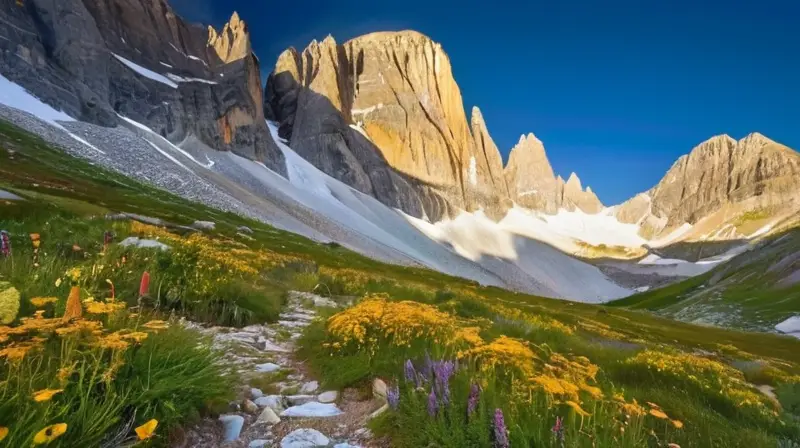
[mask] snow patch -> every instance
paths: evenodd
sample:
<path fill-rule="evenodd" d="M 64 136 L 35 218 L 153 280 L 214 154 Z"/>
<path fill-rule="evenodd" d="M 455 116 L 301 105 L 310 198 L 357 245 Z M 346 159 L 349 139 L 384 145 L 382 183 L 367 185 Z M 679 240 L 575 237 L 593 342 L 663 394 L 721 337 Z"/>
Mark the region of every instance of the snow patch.
<path fill-rule="evenodd" d="M 165 76 L 143 67 L 123 57 L 116 54 L 112 53 L 115 58 L 116 58 L 126 66 L 140 75 L 150 79 L 161 83 L 177 89 L 178 85 L 174 82 Z"/>
<path fill-rule="evenodd" d="M 0 75 L 0 103 L 23 111 L 31 114 L 45 121 L 51 125 L 65 132 L 73 139 L 102 154 L 106 153 L 99 149 L 82 138 L 72 133 L 56 121 L 71 122 L 76 121 L 65 113 L 46 104 L 17 84 Z"/>
<path fill-rule="evenodd" d="M 749 239 L 755 238 L 759 236 L 763 235 L 771 231 L 775 224 L 774 222 L 766 225 L 756 231 L 748 236 Z"/>
<path fill-rule="evenodd" d="M 791 317 L 780 323 L 775 326 L 776 330 L 781 332 L 795 337 L 800 339 L 800 315 Z"/>
<path fill-rule="evenodd" d="M 217 85 L 217 82 L 204 79 L 200 78 L 191 78 L 183 77 L 170 73 L 169 72 L 166 76 L 171 80 L 178 83 L 198 82 L 213 85 Z"/>
<path fill-rule="evenodd" d="M 161 65 L 171 69 L 173 68 L 173 66 L 161 61 L 160 62 Z"/>

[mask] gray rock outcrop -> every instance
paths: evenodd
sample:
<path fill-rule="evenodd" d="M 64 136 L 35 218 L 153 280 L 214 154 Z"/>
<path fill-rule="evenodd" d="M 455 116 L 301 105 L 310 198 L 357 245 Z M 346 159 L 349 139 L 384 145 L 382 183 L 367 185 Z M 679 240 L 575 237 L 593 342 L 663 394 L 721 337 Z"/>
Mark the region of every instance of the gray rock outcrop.
<path fill-rule="evenodd" d="M 164 0 L 27 0 L 19 2 L 9 0 L 0 3 L 0 73 L 52 106 L 79 120 L 110 127 L 120 124 L 119 114 L 141 123 L 173 142 L 179 143 L 191 137 L 216 150 L 231 151 L 246 157 L 260 160 L 277 172 L 285 173 L 282 154 L 269 136 L 263 116 L 260 70 L 257 58 L 252 54 L 246 25 L 235 14 L 221 32 L 183 21 Z"/>

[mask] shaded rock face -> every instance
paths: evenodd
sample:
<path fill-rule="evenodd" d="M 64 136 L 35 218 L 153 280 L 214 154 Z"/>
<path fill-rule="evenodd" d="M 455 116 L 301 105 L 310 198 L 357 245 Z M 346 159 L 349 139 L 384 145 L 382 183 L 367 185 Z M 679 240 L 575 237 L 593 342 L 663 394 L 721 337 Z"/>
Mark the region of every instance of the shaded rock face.
<path fill-rule="evenodd" d="M 678 159 L 658 184 L 651 190 L 633 198 L 617 208 L 617 218 L 624 222 L 632 223 L 644 220 L 661 225 L 661 229 L 677 227 L 684 223 L 694 223 L 725 205 L 732 204 L 741 204 L 739 211 L 773 208 L 778 209 L 797 205 L 800 200 L 797 193 L 800 188 L 800 153 L 773 141 L 756 132 L 738 141 L 726 135 L 713 137 L 694 148 L 689 154 Z"/>
<path fill-rule="evenodd" d="M 339 45 L 330 36 L 320 43 L 315 41 L 300 54 L 291 48 L 281 55 L 267 83 L 265 102 L 266 116 L 280 122 L 280 135 L 289 140 L 291 147 L 320 169 L 359 190 L 417 217 L 426 216 L 433 221 L 456 214 L 459 209 L 501 209 L 508 196 L 500 171 L 501 159 L 478 110 L 468 126 L 459 89 L 453 78 L 448 58 L 440 46 L 418 32 L 371 33 Z M 473 133 L 482 135 L 479 144 L 473 138 Z"/>
<path fill-rule="evenodd" d="M 599 212 L 603 209 L 603 205 L 589 187 L 584 190 L 577 175 L 573 172 L 566 183 L 560 176 L 556 177 L 547 157 L 542 142 L 532 134 L 522 135 L 516 146 L 511 150 L 508 163 L 505 168 L 504 174 L 510 193 L 510 197 L 518 204 L 524 207 L 550 214 L 555 214 L 561 209 L 572 211 L 578 210 L 588 213 L 594 214 Z"/>
<path fill-rule="evenodd" d="M 118 122 L 117 113 L 142 123 L 173 142 L 180 142 L 192 135 L 213 149 L 230 151 L 259 160 L 278 172 L 286 172 L 282 155 L 268 134 L 261 105 L 262 91 L 258 61 L 251 52 L 246 25 L 235 14 L 221 32 L 184 22 L 164 0 L 25 0 L 24 2 L 4 1 L 0 7 L 0 73 L 46 102 L 78 119 L 105 126 L 115 126 Z M 161 76 L 161 82 L 138 73 L 125 60 Z"/>

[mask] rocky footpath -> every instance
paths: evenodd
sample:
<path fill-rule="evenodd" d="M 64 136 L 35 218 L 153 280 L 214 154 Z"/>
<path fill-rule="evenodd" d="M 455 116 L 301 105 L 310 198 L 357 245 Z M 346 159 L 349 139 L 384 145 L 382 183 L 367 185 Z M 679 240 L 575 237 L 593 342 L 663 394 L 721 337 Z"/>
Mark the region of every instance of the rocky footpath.
<path fill-rule="evenodd" d="M 376 378 L 372 395 L 364 397 L 360 390 L 323 390 L 317 381 L 308 376 L 302 360 L 295 356 L 295 342 L 304 330 L 317 316 L 317 308 L 338 308 L 337 302 L 310 293 L 290 292 L 288 303 L 278 322 L 266 325 L 253 325 L 239 329 L 224 327 L 206 328 L 187 323 L 213 338 L 214 346 L 226 352 L 224 362 L 234 365 L 241 380 L 237 399 L 229 405 L 231 410 L 215 419 L 207 418 L 195 426 L 187 429 L 183 440 L 174 442 L 173 447 L 210 448 L 214 447 L 251 448 L 279 446 L 283 448 L 303 448 L 320 447 L 351 448 L 381 445 L 365 427 L 368 420 L 387 408 L 385 399 L 386 385 Z"/>

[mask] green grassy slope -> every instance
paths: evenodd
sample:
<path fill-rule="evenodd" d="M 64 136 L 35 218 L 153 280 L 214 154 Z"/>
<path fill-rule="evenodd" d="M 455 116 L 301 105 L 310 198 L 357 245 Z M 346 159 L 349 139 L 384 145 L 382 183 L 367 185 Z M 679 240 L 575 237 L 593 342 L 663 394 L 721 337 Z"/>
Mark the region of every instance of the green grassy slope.
<path fill-rule="evenodd" d="M 609 306 L 652 311 L 661 315 L 686 321 L 695 321 L 754 331 L 771 331 L 776 324 L 800 312 L 800 282 L 792 282 L 790 277 L 800 270 L 800 229 L 788 229 L 758 242 L 752 250 L 738 256 L 708 273 L 664 288 L 649 291 L 609 303 Z"/>
<path fill-rule="evenodd" d="M 16 250 L 24 250 L 28 232 L 41 232 L 44 245 L 56 241 L 97 249 L 105 229 L 113 229 L 120 238 L 137 232 L 130 223 L 111 223 L 102 216 L 108 212 L 132 212 L 186 225 L 196 220 L 214 220 L 218 227 L 204 236 L 206 243 L 240 247 L 268 258 L 287 260 L 248 277 L 248 291 L 224 290 L 208 310 L 175 306 L 177 310 L 202 318 L 221 305 L 249 317 L 235 324 L 274 319 L 275 306 L 287 290 L 311 291 L 356 299 L 375 294 L 392 303 L 403 300 L 425 305 L 419 319 L 401 323 L 400 329 L 420 324 L 436 310 L 447 314 L 459 332 L 474 325 L 485 343 L 508 336 L 537 353 L 528 359 L 522 349 L 499 354 L 512 361 L 521 353 L 527 360 L 522 371 L 503 376 L 488 376 L 481 368 L 478 353 L 453 381 L 468 388 L 472 373 L 481 378 L 484 396 L 472 436 L 463 434 L 465 411 L 446 415 L 449 420 L 428 420 L 423 401 L 377 422 L 375 430 L 391 438 L 395 446 L 487 446 L 486 420 L 497 406 L 506 412 L 513 446 L 666 446 L 667 441 L 689 446 L 773 446 L 782 439 L 800 440 L 800 427 L 792 416 L 770 403 L 745 380 L 793 388 L 800 372 L 800 341 L 788 337 L 693 325 L 622 307 L 608 307 L 543 298 L 482 285 L 426 269 L 394 266 L 372 260 L 335 245 L 323 245 L 250 219 L 213 210 L 73 158 L 10 125 L 0 122 L 0 188 L 21 195 L 26 201 L 0 201 L 0 228 L 11 231 Z M 339 387 L 362 385 L 377 374 L 391 381 L 401 375 L 404 359 L 422 360 L 427 349 L 434 356 L 458 356 L 450 340 L 425 339 L 426 329 L 421 327 L 407 347 L 392 346 L 388 335 L 377 336 L 374 352 L 360 344 L 332 354 L 324 343 L 337 341 L 320 320 L 305 335 L 302 354 L 326 384 Z M 621 393 L 629 403 L 657 402 L 671 417 L 684 423 L 685 430 L 657 417 L 642 415 L 623 437 L 615 397 Z M 534 379 L 549 382 L 560 371 L 575 376 L 566 379 L 582 386 L 578 405 L 593 416 L 582 416 L 561 397 L 543 394 L 539 388 L 521 393 Z M 633 308 L 662 309 L 675 304 L 675 298 L 699 289 L 699 284 L 672 285 L 658 295 L 636 296 L 624 304 Z M 142 258 L 153 271 L 152 285 L 173 275 L 181 260 Z M 549 439 L 554 417 L 567 416 L 568 442 L 560 445 Z M 118 296 L 135 296 L 137 285 L 133 278 L 119 280 Z M 716 386 L 715 371 L 722 371 L 738 393 L 734 396 Z M 742 397 L 762 407 L 755 415 L 739 409 Z M 0 272 L 1 280 L 24 283 L 12 268 Z M 415 391 L 403 390 L 404 403 L 413 403 Z M 466 389 L 453 390 L 453 400 L 464 400 Z M 253 229 L 252 235 L 240 235 L 237 228 L 244 225 Z M 593 374 L 585 373 L 587 362 L 598 369 Z M 425 429 L 411 432 L 401 430 L 410 427 Z M 64 247 L 46 250 L 70 251 Z"/>

